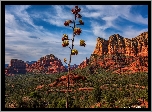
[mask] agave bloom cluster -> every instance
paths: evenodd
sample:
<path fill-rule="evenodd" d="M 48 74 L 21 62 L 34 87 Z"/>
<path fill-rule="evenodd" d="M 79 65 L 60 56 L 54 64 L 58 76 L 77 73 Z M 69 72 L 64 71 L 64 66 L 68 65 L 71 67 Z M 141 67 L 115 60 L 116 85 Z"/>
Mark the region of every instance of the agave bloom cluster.
<path fill-rule="evenodd" d="M 70 23 L 73 23 L 72 20 L 66 20 L 64 24 L 65 26 L 69 26 Z"/>
<path fill-rule="evenodd" d="M 79 11 L 80 13 L 81 9 L 77 6 L 75 6 L 75 9 L 72 9 L 71 12 L 76 15 L 78 14 Z"/>
<path fill-rule="evenodd" d="M 78 54 L 78 50 L 74 49 L 72 49 L 71 54 L 72 55 L 77 55 Z"/>
<path fill-rule="evenodd" d="M 80 35 L 81 31 L 82 32 L 81 28 L 74 28 L 74 34 L 76 35 Z"/>
<path fill-rule="evenodd" d="M 84 40 L 80 40 L 80 46 L 84 46 L 85 48 L 85 44 L 86 45 Z"/>
<path fill-rule="evenodd" d="M 67 34 L 63 34 L 62 41 L 66 40 L 70 40 L 68 38 L 68 35 Z"/>
<path fill-rule="evenodd" d="M 83 23 L 82 19 L 80 19 L 79 22 L 81 25 L 84 25 L 84 21 Z"/>
<path fill-rule="evenodd" d="M 63 34 L 62 41 L 62 43 L 63 41 L 62 46 L 65 47 L 69 45 L 69 43 L 68 39 L 69 41 L 68 36 L 69 35 Z"/>

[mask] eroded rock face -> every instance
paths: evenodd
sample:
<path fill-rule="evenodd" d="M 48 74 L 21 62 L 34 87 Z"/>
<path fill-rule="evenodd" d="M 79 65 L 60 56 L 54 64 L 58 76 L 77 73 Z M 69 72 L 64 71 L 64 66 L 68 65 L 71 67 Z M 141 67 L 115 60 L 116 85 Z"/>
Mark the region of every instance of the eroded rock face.
<path fill-rule="evenodd" d="M 112 54 L 116 52 L 114 51 L 119 51 L 124 52 L 124 48 L 125 44 L 124 42 L 124 38 L 118 34 L 113 34 L 115 35 L 110 36 L 108 42 L 109 42 L 108 47 L 108 54 Z"/>
<path fill-rule="evenodd" d="M 93 54 L 99 54 L 97 55 L 107 54 L 108 50 L 108 41 L 102 38 L 98 37 L 97 40 L 96 48 L 94 49 L 96 49 Z"/>
<path fill-rule="evenodd" d="M 41 57 L 38 61 L 31 65 L 28 65 L 27 63 L 27 73 L 36 73 L 36 74 L 40 73 L 44 73 L 49 74 L 53 73 L 66 72 L 67 70 L 63 65 L 61 61 L 52 54 L 48 55 L 44 56 L 46 57 Z"/>
<path fill-rule="evenodd" d="M 120 67 L 121 68 L 124 68 L 124 71 L 130 70 L 132 72 L 144 71 L 148 71 L 148 32 L 143 32 L 138 36 L 134 38 L 130 39 L 126 38 L 123 37 L 118 34 L 111 35 L 109 38 L 109 40 L 106 40 L 102 38 L 98 37 L 96 46 L 92 56 L 90 57 L 89 62 L 91 59 L 91 65 L 96 63 L 104 68 L 111 70 L 114 70 Z M 86 61 L 83 61 L 79 66 L 79 68 L 84 68 L 88 65 L 86 65 Z M 118 70 L 114 72 L 118 72 Z M 123 67 L 128 67 L 126 68 Z M 136 61 L 137 60 L 139 61 Z M 121 71 L 121 69 L 120 70 Z"/>
<path fill-rule="evenodd" d="M 134 38 L 130 39 L 126 38 L 123 37 L 118 34 L 115 34 L 109 37 L 109 40 L 104 40 L 106 39 L 100 38 L 98 37 L 97 39 L 97 43 L 94 51 L 93 54 L 103 55 L 106 54 L 115 54 L 116 52 L 117 51 L 123 53 L 124 55 L 135 56 L 139 55 L 142 52 L 148 52 L 148 32 L 143 32 L 145 33 L 142 33 L 138 36 Z"/>

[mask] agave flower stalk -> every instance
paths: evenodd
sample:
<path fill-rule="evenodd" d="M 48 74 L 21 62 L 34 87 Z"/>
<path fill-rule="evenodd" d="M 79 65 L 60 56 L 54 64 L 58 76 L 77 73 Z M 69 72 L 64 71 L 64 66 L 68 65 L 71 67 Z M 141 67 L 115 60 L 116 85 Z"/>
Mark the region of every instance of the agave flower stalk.
<path fill-rule="evenodd" d="M 82 10 L 77 6 L 74 7 L 76 8 L 71 10 L 72 14 L 74 14 L 74 18 L 73 22 L 72 20 L 66 20 L 64 24 L 66 26 L 67 26 L 71 27 L 73 31 L 73 35 L 72 39 L 69 39 L 68 36 L 69 35 L 63 34 L 62 41 L 63 41 L 62 46 L 65 47 L 69 45 L 69 41 L 67 40 L 72 40 L 72 45 L 73 46 L 69 47 L 71 51 L 70 56 L 69 62 L 68 65 L 68 71 L 67 80 L 68 78 L 67 83 L 67 95 L 66 108 L 68 108 L 68 97 L 69 83 L 69 75 L 71 72 L 70 66 L 71 62 L 71 59 L 72 55 L 78 55 L 78 50 L 74 49 L 74 38 L 76 35 L 80 35 L 82 32 L 81 28 L 75 26 L 78 25 L 84 25 L 84 23 L 81 18 L 83 17 L 78 13 Z M 80 43 L 81 45 L 80 46 L 84 46 L 85 48 L 86 43 L 85 45 L 85 41 L 81 40 Z M 78 18 L 79 20 L 79 24 L 76 24 L 76 19 Z M 64 61 L 67 65 L 66 59 L 64 59 Z M 73 24 L 73 26 L 70 26 L 70 24 Z M 83 45 L 82 44 L 83 42 Z"/>

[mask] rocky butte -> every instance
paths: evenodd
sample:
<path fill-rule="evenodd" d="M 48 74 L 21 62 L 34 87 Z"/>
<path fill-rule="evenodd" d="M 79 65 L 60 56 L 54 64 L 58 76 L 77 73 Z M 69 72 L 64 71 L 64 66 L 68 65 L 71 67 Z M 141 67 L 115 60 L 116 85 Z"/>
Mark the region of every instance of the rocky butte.
<path fill-rule="evenodd" d="M 32 73 L 37 74 L 42 73 L 49 74 L 53 73 L 66 72 L 67 70 L 63 65 L 60 59 L 59 59 L 52 54 L 51 54 L 40 58 L 39 60 L 32 64 L 25 63 L 24 61 L 16 59 L 12 59 L 10 63 L 8 68 L 5 69 L 5 73 L 6 75 L 19 74 Z"/>
<path fill-rule="evenodd" d="M 96 64 L 106 69 L 112 70 L 116 73 L 131 73 L 140 71 L 145 72 L 149 71 L 148 70 L 148 32 L 144 32 L 142 33 L 136 37 L 131 39 L 125 38 L 121 36 L 118 34 L 111 35 L 109 38 L 109 40 L 106 40 L 102 38 L 98 37 L 95 49 L 89 60 L 91 64 Z M 79 68 L 84 68 L 86 65 L 87 67 L 86 61 L 89 61 L 87 60 L 86 60 L 80 64 Z M 117 70 L 114 70 L 117 69 L 117 68 L 121 68 Z"/>
<path fill-rule="evenodd" d="M 63 65 L 60 59 L 59 59 L 52 54 L 48 55 L 45 55 L 47 56 L 42 57 L 36 62 L 34 64 L 30 65 L 27 64 L 26 67 L 27 73 L 33 73 L 37 74 L 42 73 L 48 74 L 62 72 L 68 71 L 67 70 Z"/>
<path fill-rule="evenodd" d="M 26 72 L 26 63 L 25 65 L 24 61 L 16 59 L 11 59 L 9 66 L 6 68 L 5 69 L 5 73 L 6 75 L 19 74 L 25 74 Z"/>

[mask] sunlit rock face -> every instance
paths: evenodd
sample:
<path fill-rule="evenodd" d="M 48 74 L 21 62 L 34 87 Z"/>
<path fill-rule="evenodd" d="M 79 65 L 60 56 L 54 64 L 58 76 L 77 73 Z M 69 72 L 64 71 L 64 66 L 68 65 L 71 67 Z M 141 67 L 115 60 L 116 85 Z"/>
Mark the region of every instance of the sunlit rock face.
<path fill-rule="evenodd" d="M 136 56 L 142 53 L 143 52 L 148 52 L 148 32 L 143 32 L 145 33 L 142 33 L 138 36 L 134 38 L 130 39 L 126 38 L 123 37 L 118 34 L 111 35 L 109 38 L 109 40 L 106 40 L 102 38 L 98 37 L 97 39 L 97 43 L 94 51 L 93 54 L 103 55 L 106 54 L 113 54 L 117 51 L 123 53 L 124 55 L 135 56 Z"/>
<path fill-rule="evenodd" d="M 92 60 L 91 64 L 93 64 L 95 63 L 103 67 L 103 68 L 107 68 L 112 69 L 118 67 L 118 66 L 123 68 L 124 67 L 128 67 L 123 69 L 125 70 L 136 71 L 148 71 L 148 36 L 148 32 L 144 32 L 142 33 L 136 37 L 132 38 L 133 39 L 125 38 L 123 37 L 118 34 L 111 35 L 108 40 L 106 40 L 103 38 L 98 37 L 97 40 L 95 48 L 93 52 L 93 55 L 89 58 Z M 85 68 L 86 65 L 87 67 L 86 60 L 80 64 L 79 68 Z M 118 55 L 119 53 L 120 60 L 119 60 L 114 57 L 118 57 L 117 53 Z M 97 58 L 93 56 L 95 54 L 99 57 Z"/>

